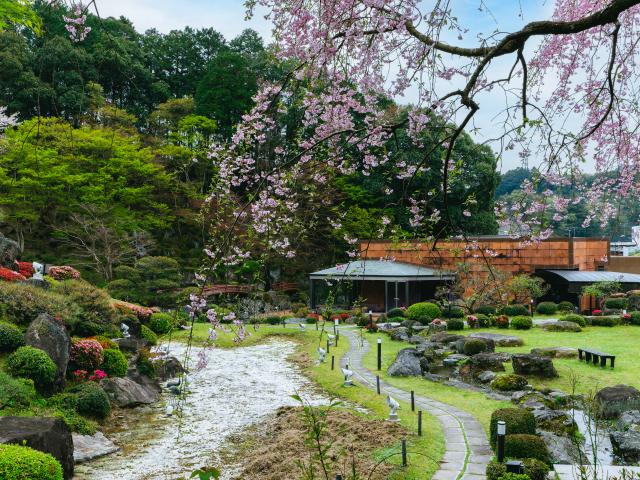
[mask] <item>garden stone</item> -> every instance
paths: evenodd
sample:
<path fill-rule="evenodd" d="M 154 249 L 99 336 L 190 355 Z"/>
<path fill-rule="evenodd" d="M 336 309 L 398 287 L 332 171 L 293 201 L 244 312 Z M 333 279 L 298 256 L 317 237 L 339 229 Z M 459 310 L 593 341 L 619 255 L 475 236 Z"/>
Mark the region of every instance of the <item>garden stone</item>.
<path fill-rule="evenodd" d="M 519 337 L 511 335 L 498 334 L 492 333 L 474 333 L 468 336 L 472 338 L 479 338 L 493 340 L 496 346 L 506 347 L 510 347 L 521 346 L 524 344 L 523 340 Z"/>
<path fill-rule="evenodd" d="M 120 350 L 128 352 L 136 353 L 143 345 L 138 339 L 134 338 L 118 338 L 113 340 L 118 346 Z"/>
<path fill-rule="evenodd" d="M 48 290 L 50 287 L 49 283 L 46 280 L 42 279 L 29 278 L 25 281 L 28 285 L 43 289 L 44 290 Z"/>
<path fill-rule="evenodd" d="M 415 345 L 424 343 L 428 340 L 424 337 L 422 337 L 418 335 L 412 335 L 408 340 L 409 343 L 415 344 L 417 344 Z"/>
<path fill-rule="evenodd" d="M 83 435 L 76 433 L 72 433 L 74 452 L 73 452 L 75 463 L 78 464 L 85 462 L 107 455 L 117 452 L 119 448 L 101 432 L 98 432 L 93 435 Z"/>
<path fill-rule="evenodd" d="M 445 366 L 452 367 L 456 366 L 463 361 L 464 361 L 470 358 L 469 357 L 465 355 L 461 354 L 453 354 L 446 357 L 443 361 L 443 365 Z"/>
<path fill-rule="evenodd" d="M 430 366 L 430 362 L 427 358 L 423 357 L 421 358 L 420 359 L 420 365 L 422 372 L 428 371 Z"/>
<path fill-rule="evenodd" d="M 60 391 L 64 387 L 67 368 L 69 362 L 71 346 L 71 340 L 64 326 L 55 320 L 48 314 L 42 313 L 33 320 L 29 326 L 25 335 L 25 344 L 37 348 L 46 352 L 56 365 L 57 369 L 57 373 L 53 391 Z"/>
<path fill-rule="evenodd" d="M 490 370 L 496 372 L 500 372 L 505 371 L 504 362 L 508 361 L 508 358 L 506 358 L 502 355 L 498 353 L 485 352 L 475 355 L 470 359 L 469 364 L 473 366 L 475 370 Z"/>
<path fill-rule="evenodd" d="M 61 463 L 65 480 L 72 479 L 74 470 L 74 448 L 71 431 L 67 425 L 60 418 L 34 417 L 0 417 L 0 444 L 13 444 L 24 445 L 43 452 L 49 453 Z"/>
<path fill-rule="evenodd" d="M 391 331 L 390 335 L 393 340 L 400 341 L 405 341 L 405 342 L 409 340 L 408 329 L 405 327 L 399 327 Z"/>
<path fill-rule="evenodd" d="M 570 438 L 557 435 L 553 433 L 545 431 L 541 431 L 540 434 L 548 448 L 551 463 L 568 465 L 576 463 L 580 460 L 580 453 L 578 448 Z"/>
<path fill-rule="evenodd" d="M 427 330 L 428 330 L 428 326 L 424 325 L 419 325 L 413 325 L 412 327 L 415 332 L 421 332 Z"/>
<path fill-rule="evenodd" d="M 426 379 L 437 383 L 441 383 L 447 380 L 448 378 L 447 376 L 443 375 L 426 372 L 423 376 Z"/>
<path fill-rule="evenodd" d="M 430 336 L 430 340 L 437 343 L 446 344 L 452 343 L 464 338 L 464 335 L 448 333 L 449 332 L 439 332 Z"/>
<path fill-rule="evenodd" d="M 167 356 L 155 362 L 154 363 L 159 380 L 165 381 L 171 378 L 174 378 L 185 372 L 185 369 L 177 358 L 173 356 Z"/>
<path fill-rule="evenodd" d="M 512 393 L 510 398 L 513 403 L 518 404 L 525 398 L 533 393 L 529 390 L 522 390 L 520 391 L 516 391 Z"/>
<path fill-rule="evenodd" d="M 464 347 L 467 342 L 471 340 L 478 340 L 482 341 L 485 345 L 485 352 L 495 352 L 495 342 L 490 339 L 479 338 L 463 337 L 455 342 L 455 348 L 458 353 L 464 353 Z"/>
<path fill-rule="evenodd" d="M 387 371 L 390 376 L 418 376 L 422 375 L 421 360 L 421 354 L 413 348 L 407 348 L 399 351 L 396 358 Z"/>
<path fill-rule="evenodd" d="M 581 332 L 582 330 L 580 326 L 577 323 L 569 321 L 557 321 L 552 323 L 546 324 L 540 327 L 546 331 L 575 332 Z"/>
<path fill-rule="evenodd" d="M 628 463 L 633 464 L 640 462 L 640 432 L 630 431 L 626 432 L 610 432 L 610 438 L 613 448 L 614 454 Z"/>
<path fill-rule="evenodd" d="M 419 322 L 417 322 L 413 320 L 408 319 L 401 322 L 400 326 L 405 328 L 410 329 L 415 325 L 420 325 Z"/>
<path fill-rule="evenodd" d="M 129 378 L 122 378 L 114 377 L 103 379 L 100 383 L 112 402 L 117 406 L 123 408 L 134 407 L 143 404 L 151 404 L 157 401 L 160 395 L 157 390 L 147 385 L 142 385 Z"/>
<path fill-rule="evenodd" d="M 623 412 L 636 409 L 640 403 L 640 391 L 631 386 L 625 385 L 617 385 L 610 387 L 606 387 L 598 391 L 595 396 L 595 400 L 599 405 L 603 416 L 610 419 L 618 417 Z"/>
<path fill-rule="evenodd" d="M 481 372 L 477 375 L 477 379 L 482 383 L 489 383 L 495 379 L 496 375 L 497 374 L 492 371 L 488 370 L 484 370 L 486 371 Z"/>
<path fill-rule="evenodd" d="M 20 248 L 17 242 L 6 237 L 0 232 L 0 266 L 12 269 L 15 267 L 15 263 L 20 253 Z"/>
<path fill-rule="evenodd" d="M 547 347 L 535 348 L 531 350 L 531 354 L 547 357 L 554 358 L 576 358 L 578 355 L 578 350 L 570 347 L 557 346 L 555 347 Z"/>
<path fill-rule="evenodd" d="M 627 430 L 640 431 L 640 410 L 630 410 L 622 413 L 616 424 L 617 428 L 620 430 Z"/>
<path fill-rule="evenodd" d="M 514 373 L 521 375 L 531 375 L 543 378 L 554 378 L 559 376 L 550 358 L 529 354 L 514 354 L 512 357 L 512 362 Z"/>

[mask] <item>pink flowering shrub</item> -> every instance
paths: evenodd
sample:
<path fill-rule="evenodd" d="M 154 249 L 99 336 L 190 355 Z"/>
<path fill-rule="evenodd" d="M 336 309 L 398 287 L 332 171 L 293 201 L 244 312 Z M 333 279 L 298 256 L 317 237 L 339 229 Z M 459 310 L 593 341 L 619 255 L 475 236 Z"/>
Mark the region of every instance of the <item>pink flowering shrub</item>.
<path fill-rule="evenodd" d="M 80 279 L 80 272 L 72 267 L 70 266 L 51 266 L 47 274 L 56 280 Z"/>
<path fill-rule="evenodd" d="M 470 328 L 477 328 L 478 326 L 478 317 L 474 315 L 471 315 L 467 316 L 467 322 Z"/>
<path fill-rule="evenodd" d="M 602 315 L 602 310 L 598 309 L 594 309 L 592 312 L 593 315 Z"/>
<path fill-rule="evenodd" d="M 107 377 L 107 373 L 102 370 L 97 369 L 93 372 L 95 373 L 89 377 L 89 380 L 92 381 L 98 382 L 103 379 Z"/>
<path fill-rule="evenodd" d="M 159 310 L 155 308 L 144 307 L 136 304 L 119 300 L 113 300 L 112 304 L 117 310 L 126 315 L 134 314 L 139 320 L 145 320 L 149 319 L 152 314 L 158 312 Z"/>
<path fill-rule="evenodd" d="M 88 373 L 86 370 L 80 369 L 76 369 L 78 370 L 73 371 L 72 376 L 74 380 L 78 382 L 82 382 L 86 380 L 87 378 Z"/>
<path fill-rule="evenodd" d="M 70 360 L 80 369 L 91 371 L 95 369 L 103 363 L 103 348 L 99 342 L 95 340 L 83 339 L 72 342 Z"/>

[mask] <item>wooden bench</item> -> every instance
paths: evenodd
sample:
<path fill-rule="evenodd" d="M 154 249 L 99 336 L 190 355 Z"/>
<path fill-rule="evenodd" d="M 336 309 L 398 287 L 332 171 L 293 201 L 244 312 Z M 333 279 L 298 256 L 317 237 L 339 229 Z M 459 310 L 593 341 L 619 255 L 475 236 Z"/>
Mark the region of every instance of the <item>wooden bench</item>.
<path fill-rule="evenodd" d="M 615 360 L 616 356 L 593 349 L 579 348 L 578 351 L 579 356 L 579 360 L 583 360 L 583 355 L 586 362 L 590 362 L 597 366 L 599 362 L 601 368 L 605 368 L 607 359 L 609 359 L 611 368 L 613 369 L 615 365 Z"/>

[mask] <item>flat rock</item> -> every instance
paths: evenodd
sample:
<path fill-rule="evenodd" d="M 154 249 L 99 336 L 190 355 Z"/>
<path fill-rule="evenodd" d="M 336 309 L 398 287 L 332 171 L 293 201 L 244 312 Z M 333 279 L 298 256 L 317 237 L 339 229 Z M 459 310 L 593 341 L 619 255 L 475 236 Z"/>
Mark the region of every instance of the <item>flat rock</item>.
<path fill-rule="evenodd" d="M 574 348 L 568 347 L 558 346 L 553 347 L 547 347 L 535 348 L 531 350 L 531 354 L 547 357 L 554 358 L 574 358 L 578 356 L 578 350 Z"/>
<path fill-rule="evenodd" d="M 388 368 L 387 373 L 392 376 L 418 376 L 422 375 L 421 358 L 424 358 L 415 348 L 407 348 L 399 351 L 393 363 Z"/>
<path fill-rule="evenodd" d="M 171 378 L 174 378 L 185 372 L 185 370 L 182 365 L 180 361 L 174 356 L 166 356 L 154 362 L 154 363 L 158 377 L 161 381 L 164 381 Z"/>
<path fill-rule="evenodd" d="M 482 383 L 489 383 L 495 379 L 496 375 L 493 371 L 487 370 L 480 372 L 477 376 L 478 381 Z"/>
<path fill-rule="evenodd" d="M 469 357 L 465 355 L 461 354 L 453 354 L 446 357 L 443 361 L 443 365 L 445 366 L 449 366 L 449 367 L 458 365 L 461 362 L 465 360 L 469 359 Z"/>
<path fill-rule="evenodd" d="M 580 453 L 577 447 L 572 440 L 567 437 L 560 436 L 546 431 L 541 431 L 540 433 L 548 449 L 551 461 L 554 464 L 559 464 L 570 465 L 579 461 L 580 457 Z"/>
<path fill-rule="evenodd" d="M 57 373 L 54 390 L 59 391 L 64 387 L 66 372 L 70 356 L 71 342 L 69 335 L 64 326 L 47 313 L 42 313 L 33 320 L 29 326 L 25 335 L 25 344 L 37 348 L 46 352 L 56 365 L 57 369 Z"/>
<path fill-rule="evenodd" d="M 489 339 L 495 342 L 495 346 L 510 347 L 521 346 L 525 343 L 520 337 L 509 335 L 490 333 L 474 333 L 468 336 L 474 338 L 478 338 Z"/>
<path fill-rule="evenodd" d="M 142 385 L 129 378 L 122 378 L 114 377 L 103 379 L 100 383 L 112 402 L 117 406 L 123 408 L 133 407 L 144 404 L 151 404 L 157 401 L 160 395 L 158 390 L 145 385 Z"/>
<path fill-rule="evenodd" d="M 454 334 L 447 332 L 439 332 L 431 335 L 430 340 L 433 342 L 445 344 L 452 343 L 464 338 L 466 336 L 458 334 Z"/>
<path fill-rule="evenodd" d="M 107 455 L 117 452 L 119 448 L 101 432 L 98 432 L 93 435 L 83 435 L 76 433 L 72 434 L 74 448 L 74 452 L 73 452 L 75 463 L 78 464 L 85 462 Z"/>
<path fill-rule="evenodd" d="M 640 462 L 640 432 L 630 431 L 626 432 L 610 432 L 610 438 L 613 448 L 614 454 L 623 459 L 625 462 L 634 464 Z"/>
<path fill-rule="evenodd" d="M 618 385 L 610 387 L 606 387 L 598 391 L 595 396 L 595 400 L 599 405 L 602 415 L 606 418 L 616 418 L 623 412 L 631 410 L 636 410 L 640 404 L 640 392 L 634 387 L 627 385 Z"/>
<path fill-rule="evenodd" d="M 12 269 L 15 265 L 15 263 L 20 253 L 20 248 L 17 242 L 6 237 L 0 232 L 0 266 Z"/>
<path fill-rule="evenodd" d="M 559 376 L 550 358 L 529 354 L 514 354 L 512 357 L 512 362 L 514 373 L 521 375 L 531 375 L 543 378 L 554 378 Z"/>
<path fill-rule="evenodd" d="M 621 430 L 629 430 L 640 431 L 640 410 L 630 410 L 622 413 L 616 424 L 617 428 Z"/>
<path fill-rule="evenodd" d="M 390 336 L 393 340 L 400 341 L 408 341 L 409 339 L 408 329 L 405 327 L 399 327 L 390 331 Z"/>

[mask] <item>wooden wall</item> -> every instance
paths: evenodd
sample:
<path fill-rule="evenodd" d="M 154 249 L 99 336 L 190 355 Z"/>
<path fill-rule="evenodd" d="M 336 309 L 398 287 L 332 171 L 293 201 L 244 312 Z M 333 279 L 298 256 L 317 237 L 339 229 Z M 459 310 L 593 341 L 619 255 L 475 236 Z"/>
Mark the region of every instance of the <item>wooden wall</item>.
<path fill-rule="evenodd" d="M 640 257 L 620 256 L 610 256 L 608 265 L 607 269 L 614 272 L 633 273 L 640 274 Z"/>

